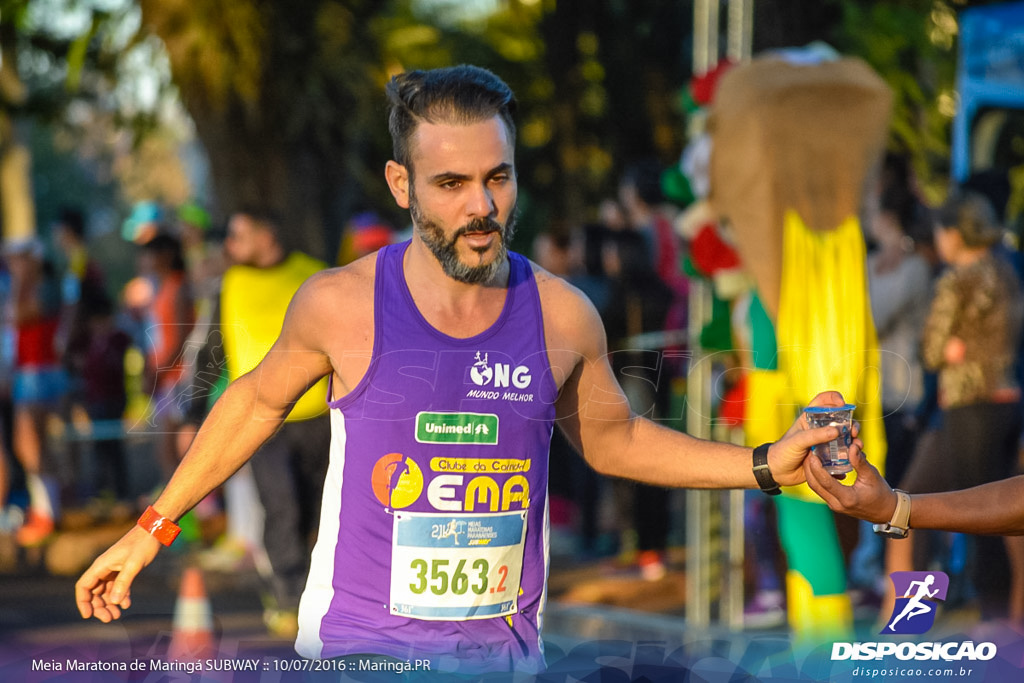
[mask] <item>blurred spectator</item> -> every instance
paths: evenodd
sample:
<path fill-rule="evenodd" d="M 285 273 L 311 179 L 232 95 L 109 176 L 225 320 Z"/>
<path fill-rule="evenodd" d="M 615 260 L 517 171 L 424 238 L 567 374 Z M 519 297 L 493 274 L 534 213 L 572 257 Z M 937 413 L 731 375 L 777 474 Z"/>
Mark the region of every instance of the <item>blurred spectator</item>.
<path fill-rule="evenodd" d="M 98 297 L 106 294 L 105 276 L 99 265 L 89 254 L 86 239 L 86 228 L 84 214 L 76 207 L 63 207 L 60 212 L 58 220 L 54 225 L 52 235 L 55 245 L 63 257 L 65 269 L 62 281 L 62 296 L 63 306 L 60 336 L 60 348 L 64 349 L 65 362 L 73 376 L 81 372 L 81 352 L 88 345 L 86 326 L 78 304 L 83 298 Z"/>
<path fill-rule="evenodd" d="M 892 486 L 899 485 L 913 452 L 917 433 L 916 412 L 923 398 L 923 372 L 919 353 L 921 334 L 931 293 L 931 267 L 916 250 L 917 245 L 911 234 L 921 212 L 919 203 L 911 188 L 906 160 L 890 155 L 885 162 L 892 170 L 883 177 L 891 178 L 880 190 L 877 207 L 869 218 L 868 231 L 877 248 L 867 258 L 870 297 L 881 357 L 882 405 L 888 451 L 885 476 Z"/>
<path fill-rule="evenodd" d="M 86 411 L 94 429 L 94 453 L 96 464 L 95 492 L 102 497 L 126 503 L 130 498 L 123 444 L 119 426 L 126 408 L 125 355 L 131 342 L 130 336 L 115 325 L 115 306 L 106 294 L 92 293 L 82 299 L 82 311 L 88 327 L 89 345 L 85 353 L 83 398 Z"/>
<path fill-rule="evenodd" d="M 918 421 L 924 394 L 924 375 L 919 352 L 922 330 L 931 294 L 932 268 L 918 252 L 916 240 L 911 236 L 923 210 L 913 191 L 908 162 L 906 157 L 890 154 L 885 157 L 878 192 L 868 195 L 867 233 L 876 248 L 866 258 L 870 300 L 877 334 L 881 365 L 882 408 L 887 447 L 885 476 L 892 486 L 898 486 L 913 455 L 921 426 Z M 859 590 L 866 591 L 873 605 L 875 597 L 886 593 L 888 581 L 884 572 L 883 551 L 885 544 L 866 521 L 858 524 L 860 540 L 850 559 L 849 581 Z"/>
<path fill-rule="evenodd" d="M 375 252 L 394 241 L 395 233 L 393 227 L 389 224 L 374 211 L 362 211 L 353 216 L 346 226 L 339 249 L 337 265 L 346 265 L 365 255 Z"/>
<path fill-rule="evenodd" d="M 57 333 L 60 317 L 60 285 L 52 266 L 44 260 L 44 250 L 41 241 L 31 238 L 9 243 L 6 250 L 13 281 L 12 301 L 14 326 L 17 335 L 13 392 L 14 412 L 14 453 L 24 469 L 29 496 L 29 507 L 25 523 L 18 531 L 17 540 L 22 546 L 33 546 L 42 543 L 54 532 L 60 511 L 60 487 L 46 441 L 46 424 L 50 415 L 63 398 L 67 389 L 67 378 L 56 349 Z"/>
<path fill-rule="evenodd" d="M 1021 427 L 1020 387 L 1014 373 L 1014 362 L 1024 314 L 1019 282 L 1009 263 L 995 255 L 993 248 L 1000 240 L 1003 233 L 988 199 L 974 192 L 960 192 L 950 198 L 936 217 L 935 242 L 941 259 L 951 267 L 938 280 L 922 337 L 922 355 L 925 365 L 939 373 L 939 402 L 942 413 L 941 438 L 936 449 L 921 452 L 910 464 L 901 486 L 911 493 L 938 492 L 973 486 L 1007 477 L 1016 465 Z M 1009 582 L 1009 567 L 1002 538 L 975 537 L 972 580 L 981 602 L 983 617 L 1005 616 L 1007 610 L 1006 587 Z M 909 569 L 915 566 L 903 552 L 890 563 L 890 569 Z"/>
<path fill-rule="evenodd" d="M 208 212 L 195 200 L 189 200 L 179 206 L 176 213 L 177 225 L 177 235 L 181 242 L 187 272 L 202 272 L 203 263 L 213 249 L 210 249 L 206 238 L 211 226 L 211 218 Z"/>
<path fill-rule="evenodd" d="M 682 246 L 673 228 L 670 218 L 662 212 L 663 197 L 661 187 L 661 166 L 654 161 L 646 160 L 631 165 L 626 168 L 619 185 L 619 197 L 628 225 L 644 236 L 654 271 L 670 291 L 670 307 L 667 313 L 664 329 L 685 329 L 688 282 L 682 271 L 681 254 Z"/>
<path fill-rule="evenodd" d="M 174 389 L 184 370 L 183 348 L 194 322 L 194 311 L 190 289 L 188 285 L 180 242 L 170 235 L 160 233 L 141 246 L 139 272 L 153 282 L 154 292 L 148 315 L 146 384 L 151 393 L 152 417 L 160 431 L 159 457 L 168 475 L 177 464 L 175 437 L 182 418 L 179 397 L 175 395 Z"/>
<path fill-rule="evenodd" d="M 105 278 L 101 268 L 90 255 L 87 247 L 85 216 L 77 207 L 66 206 L 61 208 L 57 221 L 53 225 L 51 237 L 61 259 L 62 272 L 61 283 L 61 318 L 57 336 L 57 347 L 68 376 L 68 391 L 60 412 L 66 423 L 80 425 L 87 421 L 88 412 L 86 403 L 84 375 L 87 371 L 87 358 L 91 343 L 89 326 L 83 303 L 107 297 Z M 81 443 L 76 439 L 65 444 L 77 473 L 75 479 L 84 484 L 81 463 Z"/>
<path fill-rule="evenodd" d="M 177 439 L 177 450 L 179 457 L 183 455 L 194 437 L 196 429 L 209 408 L 226 386 L 226 372 L 219 344 L 210 344 L 210 334 L 217 334 L 221 281 L 226 265 L 222 244 L 210 238 L 211 216 L 197 203 L 189 200 L 178 208 L 178 226 L 184 253 L 187 274 L 194 305 L 194 324 L 184 344 L 183 371 L 174 394 L 181 397 L 183 418 Z M 214 349 L 219 350 L 215 356 L 209 352 Z"/>
<path fill-rule="evenodd" d="M 14 533 L 22 524 L 25 516 L 22 508 L 11 503 L 10 496 L 15 483 L 15 473 L 11 457 L 12 408 L 11 403 L 11 394 L 15 356 L 15 335 L 12 318 L 12 278 L 5 259 L 0 264 L 0 533 Z"/>
<path fill-rule="evenodd" d="M 1013 190 L 1009 174 L 1006 170 L 990 168 L 973 172 L 963 184 L 962 189 L 977 192 L 987 198 L 995 211 L 997 220 L 1002 227 L 1008 228 L 1008 209 Z M 1011 570 L 1010 617 L 1015 623 L 1024 623 L 1024 537 L 1006 537 L 1006 546 L 1009 557 Z M 1019 279 L 1024 277 L 1024 256 L 1017 231 L 1008 230 L 998 244 L 994 245 L 994 252 L 1012 264 Z M 1016 368 L 1015 373 L 1018 383 L 1024 385 L 1024 335 L 1020 337 L 1016 353 Z M 1014 468 L 1015 475 L 1024 472 L 1024 463 L 1019 458 Z"/>
<path fill-rule="evenodd" d="M 568 281 L 582 291 L 594 305 L 603 321 L 607 313 L 611 291 L 610 281 L 604 271 L 603 252 L 609 229 L 601 223 L 590 223 L 575 229 L 571 232 L 567 253 L 568 263 Z M 614 542 L 603 548 L 599 516 L 601 498 L 605 487 L 605 478 L 593 470 L 575 451 L 570 461 L 571 493 L 578 510 L 579 551 L 584 556 L 598 556 L 610 551 L 614 546 Z M 615 201 L 607 200 L 604 204 L 608 213 L 613 219 L 616 212 L 622 217 Z"/>
<path fill-rule="evenodd" d="M 311 537 L 317 528 L 330 442 L 330 420 L 327 414 L 327 381 L 323 378 L 296 403 L 280 430 L 262 445 L 250 462 L 265 513 L 264 545 L 273 570 L 272 583 L 264 615 L 268 628 L 277 635 L 294 637 L 298 627 L 297 610 L 309 567 Z M 280 231 L 284 228 L 272 212 L 254 208 L 234 212 L 229 222 L 225 250 L 233 265 L 225 272 L 221 296 L 220 320 L 229 377 L 232 381 L 255 367 L 272 346 L 279 332 L 291 297 L 308 277 L 327 266 L 304 253 L 287 251 Z"/>
<path fill-rule="evenodd" d="M 604 271 L 603 256 L 604 243 L 608 237 L 609 229 L 604 223 L 589 223 L 572 231 L 569 247 L 569 282 L 578 288 L 589 298 L 603 318 L 607 308 L 610 291 L 609 279 Z"/>
<path fill-rule="evenodd" d="M 533 245 L 533 259 L 541 267 L 553 274 L 566 279 L 570 273 L 570 257 L 569 250 L 570 240 L 567 235 L 560 233 L 556 234 L 548 232 L 541 232 L 535 239 Z"/>
<path fill-rule="evenodd" d="M 660 419 L 669 398 L 670 378 L 662 375 L 665 370 L 660 350 L 635 348 L 637 335 L 664 330 L 666 317 L 672 301 L 672 291 L 652 270 L 647 240 L 639 233 L 631 230 L 610 233 L 604 248 L 604 267 L 611 280 L 611 290 L 605 322 L 611 353 L 611 364 L 634 412 L 652 419 Z M 660 487 L 630 482 L 622 484 L 631 488 L 631 511 L 638 553 L 637 560 L 642 576 L 649 580 L 659 580 L 666 574 L 665 555 L 670 524 L 670 490 Z"/>
<path fill-rule="evenodd" d="M 133 207 L 131 213 L 122 225 L 122 237 L 127 241 L 142 245 L 149 241 L 161 231 L 161 226 L 164 219 L 164 213 L 160 205 L 152 201 L 139 201 Z"/>
<path fill-rule="evenodd" d="M 185 267 L 195 304 L 197 321 L 209 319 L 211 302 L 219 295 L 220 279 L 226 266 L 220 241 L 211 238 L 211 216 L 200 204 L 193 200 L 188 200 L 177 209 L 177 235 L 181 243 Z"/>
<path fill-rule="evenodd" d="M 558 553 L 562 546 L 576 551 L 570 538 L 579 526 L 575 518 L 579 516 L 581 523 L 589 525 L 586 540 L 580 543 L 579 550 L 590 551 L 593 540 L 593 520 L 596 512 L 593 499 L 585 510 L 580 503 L 586 494 L 579 489 L 595 476 L 585 471 L 588 467 L 582 460 L 561 430 L 553 430 L 549 450 L 549 515 L 552 532 L 552 551 Z M 570 238 L 562 233 L 541 232 L 534 240 L 532 256 L 537 265 L 556 276 L 569 279 L 571 272 Z"/>

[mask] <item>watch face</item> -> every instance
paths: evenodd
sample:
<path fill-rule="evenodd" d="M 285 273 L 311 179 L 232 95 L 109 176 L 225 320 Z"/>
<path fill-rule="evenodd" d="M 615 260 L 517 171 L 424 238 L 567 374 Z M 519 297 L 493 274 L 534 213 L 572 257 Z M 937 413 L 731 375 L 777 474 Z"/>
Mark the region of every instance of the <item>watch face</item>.
<path fill-rule="evenodd" d="M 906 538 L 908 534 L 909 529 L 903 529 L 886 524 L 875 524 L 873 527 L 874 532 L 879 535 L 891 538 L 900 539 Z"/>

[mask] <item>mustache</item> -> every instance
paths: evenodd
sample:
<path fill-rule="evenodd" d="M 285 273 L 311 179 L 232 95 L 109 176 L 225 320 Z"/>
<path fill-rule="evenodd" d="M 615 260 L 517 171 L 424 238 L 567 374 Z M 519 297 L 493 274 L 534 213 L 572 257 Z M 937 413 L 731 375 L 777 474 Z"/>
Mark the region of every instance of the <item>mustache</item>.
<path fill-rule="evenodd" d="M 451 239 L 453 243 L 458 237 L 473 233 L 499 232 L 504 235 L 504 227 L 492 218 L 486 217 L 479 217 L 460 227 L 456 230 Z"/>

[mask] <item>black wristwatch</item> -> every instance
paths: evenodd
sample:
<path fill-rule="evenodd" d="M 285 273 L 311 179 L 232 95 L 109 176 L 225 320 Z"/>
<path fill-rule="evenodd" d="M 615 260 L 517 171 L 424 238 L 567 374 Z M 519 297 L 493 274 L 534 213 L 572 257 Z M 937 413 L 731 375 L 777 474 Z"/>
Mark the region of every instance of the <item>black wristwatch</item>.
<path fill-rule="evenodd" d="M 770 471 L 768 463 L 768 451 L 772 443 L 765 443 L 753 449 L 753 473 L 760 488 L 765 494 L 773 496 L 781 494 L 781 489 L 778 483 L 774 479 Z"/>

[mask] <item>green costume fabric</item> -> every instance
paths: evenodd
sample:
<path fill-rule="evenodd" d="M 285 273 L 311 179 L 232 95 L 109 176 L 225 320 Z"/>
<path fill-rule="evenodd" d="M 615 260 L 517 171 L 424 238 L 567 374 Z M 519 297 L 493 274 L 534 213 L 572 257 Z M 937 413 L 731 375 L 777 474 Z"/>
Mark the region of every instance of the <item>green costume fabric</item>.
<path fill-rule="evenodd" d="M 846 574 L 844 560 L 837 536 L 832 512 L 824 504 L 807 502 L 784 494 L 775 498 L 778 515 L 780 539 L 786 554 L 790 569 L 799 572 L 809 583 L 816 596 L 844 593 L 846 589 Z"/>

